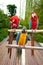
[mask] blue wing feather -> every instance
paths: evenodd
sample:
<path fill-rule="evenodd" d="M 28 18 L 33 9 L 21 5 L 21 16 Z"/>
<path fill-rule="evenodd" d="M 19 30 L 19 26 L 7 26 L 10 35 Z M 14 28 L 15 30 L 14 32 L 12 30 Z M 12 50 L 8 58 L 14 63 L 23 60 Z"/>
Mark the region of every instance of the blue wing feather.
<path fill-rule="evenodd" d="M 31 29 L 32 25 L 32 21 L 30 21 L 29 24 L 29 29 Z"/>
<path fill-rule="evenodd" d="M 18 32 L 17 34 L 16 41 L 17 45 L 18 43 L 18 41 L 20 36 L 20 32 Z"/>

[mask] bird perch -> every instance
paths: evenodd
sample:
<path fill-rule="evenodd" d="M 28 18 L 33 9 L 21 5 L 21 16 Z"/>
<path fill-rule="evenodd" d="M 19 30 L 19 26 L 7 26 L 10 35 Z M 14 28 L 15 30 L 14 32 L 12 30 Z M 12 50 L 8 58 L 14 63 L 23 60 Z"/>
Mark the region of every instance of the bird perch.
<path fill-rule="evenodd" d="M 39 50 L 43 50 L 43 47 L 39 47 L 33 46 L 24 46 L 26 47 L 17 45 L 9 44 L 7 45 L 6 46 L 6 47 L 11 48 L 19 48 L 19 47 L 23 49 L 28 49 Z"/>
<path fill-rule="evenodd" d="M 23 30 L 21 29 L 8 29 L 8 32 L 21 32 Z M 43 32 L 43 28 L 42 30 L 27 30 L 25 31 L 30 32 L 37 33 L 35 32 L 39 33 L 37 32 Z"/>

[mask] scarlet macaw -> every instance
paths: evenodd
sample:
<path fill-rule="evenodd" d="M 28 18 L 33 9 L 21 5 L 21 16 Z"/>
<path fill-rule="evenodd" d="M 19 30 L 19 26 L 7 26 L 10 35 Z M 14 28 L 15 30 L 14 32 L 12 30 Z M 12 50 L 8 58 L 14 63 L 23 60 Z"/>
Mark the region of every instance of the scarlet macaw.
<path fill-rule="evenodd" d="M 18 16 L 14 16 L 10 17 L 10 22 L 12 29 L 13 29 L 17 28 L 20 22 L 20 18 L 19 20 Z"/>
<path fill-rule="evenodd" d="M 31 38 L 31 45 L 34 46 L 34 37 L 33 30 L 35 30 L 35 32 L 38 27 L 38 17 L 36 13 L 34 12 L 31 13 L 30 23 L 29 24 L 31 30 L 32 28 L 32 33 L 30 34 Z M 34 55 L 34 51 L 32 49 L 32 55 Z"/>
<path fill-rule="evenodd" d="M 13 16 L 11 17 L 10 18 L 10 24 L 12 29 L 16 29 L 19 25 L 20 21 L 19 23 L 20 19 L 19 20 L 18 16 Z M 15 35 L 15 34 L 11 32 L 9 35 L 9 44 L 12 44 L 13 38 Z M 10 53 L 9 57 L 11 58 L 12 49 L 10 48 L 8 48 L 8 53 Z"/>
<path fill-rule="evenodd" d="M 34 12 L 31 13 L 31 18 L 29 24 L 29 28 L 34 30 L 37 29 L 38 25 L 38 17 L 36 13 Z"/>

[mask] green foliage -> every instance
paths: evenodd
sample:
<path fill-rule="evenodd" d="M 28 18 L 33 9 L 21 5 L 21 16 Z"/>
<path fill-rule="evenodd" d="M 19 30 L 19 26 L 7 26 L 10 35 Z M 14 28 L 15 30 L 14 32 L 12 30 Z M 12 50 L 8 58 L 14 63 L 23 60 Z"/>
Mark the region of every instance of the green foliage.
<path fill-rule="evenodd" d="M 26 0 L 26 11 L 25 16 L 26 14 L 25 19 L 26 17 L 27 21 L 30 16 L 32 9 L 32 0 Z"/>
<path fill-rule="evenodd" d="M 4 11 L 0 9 L 0 14 L 4 14 Z"/>
<path fill-rule="evenodd" d="M 9 21 L 9 17 L 5 14 L 4 14 L 3 10 L 0 10 L 0 28 L 1 28 L 7 27 L 8 29 L 10 22 Z"/>
<path fill-rule="evenodd" d="M 43 33 L 36 33 L 35 36 L 35 40 L 38 42 L 42 42 L 43 44 L 43 35 L 42 37 Z"/>
<path fill-rule="evenodd" d="M 3 26 L 1 22 L 0 24 L 0 28 L 4 27 Z"/>
<path fill-rule="evenodd" d="M 0 41 L 2 41 L 8 34 L 8 29 L 6 28 L 1 28 L 0 31 Z"/>
<path fill-rule="evenodd" d="M 2 41 L 8 34 L 8 30 L 7 32 L 8 29 L 6 28 L 9 28 L 9 17 L 5 14 L 4 14 L 3 10 L 0 10 L 0 41 Z"/>
<path fill-rule="evenodd" d="M 16 13 L 16 8 L 17 8 L 14 3 L 14 5 L 9 4 L 8 6 L 7 4 L 7 9 L 8 9 L 11 16 L 15 15 Z"/>
<path fill-rule="evenodd" d="M 20 24 L 23 26 L 21 27 L 25 26 L 28 30 L 29 28 L 29 24 L 27 20 L 25 19 L 26 20 L 21 19 Z"/>

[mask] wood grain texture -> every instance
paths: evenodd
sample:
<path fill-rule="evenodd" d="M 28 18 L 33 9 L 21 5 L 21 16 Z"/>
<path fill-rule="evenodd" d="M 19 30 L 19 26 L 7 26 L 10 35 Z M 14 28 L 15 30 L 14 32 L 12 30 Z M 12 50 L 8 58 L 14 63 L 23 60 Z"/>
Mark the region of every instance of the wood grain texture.
<path fill-rule="evenodd" d="M 18 65 L 18 60 L 16 59 L 18 57 L 16 56 L 16 48 L 15 49 L 12 49 L 12 56 L 11 56 L 11 59 L 9 58 L 8 49 L 6 46 L 8 44 L 8 41 L 4 41 L 4 42 L 2 42 L 2 44 L 0 45 L 0 65 Z M 34 50 L 34 56 L 31 56 L 31 50 L 30 49 L 27 49 L 25 51 L 26 54 L 25 54 L 26 62 L 25 62 L 26 64 L 25 65 L 43 65 L 43 50 Z M 31 42 L 29 40 L 26 45 L 28 46 L 28 45 L 31 46 Z M 40 46 L 39 44 L 35 42 L 35 44 L 34 44 L 35 46 Z M 15 44 L 17 42 L 13 41 L 13 44 Z M 20 61 L 20 64 L 19 65 L 21 65 L 21 61 Z M 20 59 L 21 60 L 21 59 Z"/>

